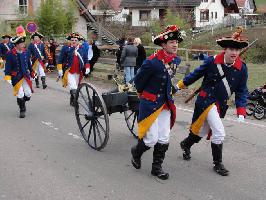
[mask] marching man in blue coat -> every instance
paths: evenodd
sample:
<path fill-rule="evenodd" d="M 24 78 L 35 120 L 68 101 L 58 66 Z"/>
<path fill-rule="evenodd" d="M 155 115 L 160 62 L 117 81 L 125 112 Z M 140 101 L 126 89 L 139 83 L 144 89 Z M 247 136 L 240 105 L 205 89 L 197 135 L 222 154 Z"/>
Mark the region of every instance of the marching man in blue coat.
<path fill-rule="evenodd" d="M 33 72 L 30 60 L 29 55 L 25 47 L 25 38 L 26 40 L 25 34 L 23 34 L 15 37 L 11 39 L 11 42 L 16 45 L 13 49 L 6 54 L 5 78 L 5 80 L 9 83 L 13 85 L 13 92 L 14 96 L 17 96 L 17 103 L 19 107 L 20 111 L 19 117 L 24 119 L 26 110 L 25 102 L 30 100 L 32 92 L 32 84 L 31 80 L 34 76 L 34 72 Z"/>
<path fill-rule="evenodd" d="M 3 35 L 2 37 L 3 41 L 4 42 L 0 43 L 0 68 L 4 68 L 6 57 L 7 52 L 11 51 L 13 49 L 14 45 L 14 44 L 11 43 L 10 40 L 12 37 L 9 35 Z"/>
<path fill-rule="evenodd" d="M 39 77 L 41 77 L 41 78 L 43 89 L 47 88 L 45 71 L 48 64 L 48 58 L 45 52 L 45 47 L 42 41 L 41 40 L 44 36 L 41 34 L 37 32 L 36 32 L 32 34 L 31 39 L 33 40 L 28 47 L 28 51 L 30 54 L 32 63 L 32 67 L 34 71 L 37 76 L 35 80 L 36 86 L 38 89 L 39 87 Z"/>
<path fill-rule="evenodd" d="M 245 109 L 248 90 L 247 89 L 247 80 L 248 78 L 247 65 L 239 58 L 240 50 L 248 46 L 248 41 L 239 35 L 243 30 L 239 30 L 230 37 L 224 37 L 217 40 L 217 43 L 225 50 L 220 54 L 209 57 L 205 62 L 177 84 L 178 89 L 182 89 L 192 84 L 196 81 L 203 77 L 201 89 L 195 103 L 195 107 L 189 134 L 180 144 L 183 151 L 183 160 L 190 160 L 191 156 L 190 148 L 194 143 L 198 143 L 201 139 L 203 137 L 207 135 L 207 139 L 211 139 L 211 145 L 213 158 L 214 170 L 217 173 L 222 176 L 226 176 L 230 173 L 224 166 L 222 162 L 222 155 L 223 143 L 225 136 L 225 130 L 221 118 L 225 118 L 224 117 L 228 108 L 227 102 L 233 93 L 235 93 L 235 100 L 237 111 L 238 119 L 241 123 L 247 114 Z"/>
<path fill-rule="evenodd" d="M 70 41 L 70 45 L 65 45 L 62 47 L 58 62 L 57 68 L 58 70 L 58 75 L 59 77 L 63 77 L 63 87 L 69 86 L 70 90 L 70 105 L 74 107 L 74 97 L 78 86 L 82 79 L 84 74 L 87 75 L 90 73 L 90 66 L 88 58 L 88 53 L 86 49 L 81 45 L 78 43 L 82 40 L 82 36 L 81 36 L 77 33 L 71 33 L 65 38 Z"/>
<path fill-rule="evenodd" d="M 173 126 L 175 122 L 176 110 L 172 96 L 172 87 L 171 78 L 177 66 L 181 62 L 180 58 L 176 56 L 178 45 L 183 39 L 179 28 L 175 25 L 171 25 L 154 39 L 154 44 L 161 46 L 163 48 L 145 60 L 143 64 L 136 75 L 134 80 L 137 91 L 139 94 L 140 100 L 138 122 L 138 141 L 137 145 L 132 147 L 131 151 L 132 155 L 132 165 L 137 169 L 141 169 L 141 157 L 144 152 L 154 146 L 153 156 L 153 160 L 151 174 L 163 180 L 169 179 L 169 174 L 162 170 L 162 164 L 169 146 L 170 130 Z"/>

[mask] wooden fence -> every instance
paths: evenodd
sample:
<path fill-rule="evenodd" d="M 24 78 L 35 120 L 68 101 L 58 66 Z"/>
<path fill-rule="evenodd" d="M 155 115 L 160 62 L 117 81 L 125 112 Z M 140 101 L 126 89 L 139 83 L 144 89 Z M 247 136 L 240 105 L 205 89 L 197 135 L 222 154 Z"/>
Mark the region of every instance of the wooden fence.
<path fill-rule="evenodd" d="M 188 62 L 190 61 L 190 59 L 189 55 L 194 53 L 195 54 L 203 53 L 207 55 L 211 55 L 217 53 L 222 52 L 222 50 L 218 50 L 200 49 L 192 49 L 182 48 L 178 48 L 178 52 L 182 52 L 180 54 L 184 55 L 185 61 Z M 103 45 L 98 48 L 102 51 L 110 51 L 114 53 L 112 54 L 115 55 L 114 52 L 117 50 L 119 46 L 117 45 Z M 151 46 L 144 46 L 145 50 L 153 50 L 155 51 L 161 49 L 161 47 Z"/>

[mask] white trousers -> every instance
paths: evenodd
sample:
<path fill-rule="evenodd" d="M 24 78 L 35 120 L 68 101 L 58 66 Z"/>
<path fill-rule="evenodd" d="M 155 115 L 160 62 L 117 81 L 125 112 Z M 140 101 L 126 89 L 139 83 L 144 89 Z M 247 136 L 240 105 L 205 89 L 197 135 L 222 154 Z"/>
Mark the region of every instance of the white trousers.
<path fill-rule="evenodd" d="M 39 62 L 37 61 L 38 62 L 36 70 L 37 76 L 40 76 L 41 77 L 45 76 L 45 73 L 43 68 Z"/>
<path fill-rule="evenodd" d="M 26 81 L 27 80 L 23 80 L 23 82 L 21 86 L 18 91 L 17 96 L 17 98 L 23 98 L 24 96 L 31 97 L 32 91 L 31 93 L 31 89 L 30 87 Z"/>
<path fill-rule="evenodd" d="M 77 89 L 79 83 L 79 79 L 80 75 L 75 73 L 74 74 L 68 73 L 68 85 L 70 89 L 70 90 Z"/>
<path fill-rule="evenodd" d="M 217 144 L 221 144 L 224 140 L 225 136 L 225 132 L 224 127 L 222 121 L 220 117 L 216 106 L 213 106 L 211 110 L 209 112 L 207 116 L 207 118 L 202 127 L 199 133 L 199 136 L 202 137 L 206 136 L 210 131 L 211 129 L 212 131 L 212 135 L 211 139 L 212 143 Z"/>
<path fill-rule="evenodd" d="M 167 144 L 169 143 L 170 133 L 170 119 L 171 115 L 170 111 L 166 110 L 162 110 L 162 111 L 149 129 L 147 133 L 144 137 L 143 140 L 146 146 L 153 147 L 157 142 L 163 144 Z"/>

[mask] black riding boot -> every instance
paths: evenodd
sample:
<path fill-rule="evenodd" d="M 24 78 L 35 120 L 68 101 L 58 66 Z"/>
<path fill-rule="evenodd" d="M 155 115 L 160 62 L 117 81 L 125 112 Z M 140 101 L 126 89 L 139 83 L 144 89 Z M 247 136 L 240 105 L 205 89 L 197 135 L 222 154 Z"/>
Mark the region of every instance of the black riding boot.
<path fill-rule="evenodd" d="M 26 110 L 25 102 L 24 98 L 17 98 L 17 103 L 19 107 L 20 111 L 20 113 L 19 118 L 25 118 L 25 114 Z"/>
<path fill-rule="evenodd" d="M 191 146 L 195 143 L 198 143 L 201 139 L 202 138 L 192 133 L 190 133 L 187 138 L 184 139 L 180 144 L 181 148 L 183 151 L 183 159 L 186 160 L 190 160 L 191 158 L 191 154 L 190 150 Z"/>
<path fill-rule="evenodd" d="M 132 147 L 131 150 L 132 157 L 131 162 L 133 166 L 137 169 L 140 169 L 141 167 L 141 157 L 144 152 L 150 149 L 150 147 L 146 146 L 144 142 L 142 141 L 144 140 L 138 140 L 138 141 L 137 145 Z"/>
<path fill-rule="evenodd" d="M 38 75 L 35 79 L 36 87 L 37 88 L 39 88 L 39 77 Z"/>
<path fill-rule="evenodd" d="M 47 77 L 43 76 L 41 78 L 43 88 L 44 90 L 47 86 L 46 82 L 46 78 Z"/>
<path fill-rule="evenodd" d="M 70 106 L 73 106 L 74 108 L 75 104 L 75 99 L 76 89 L 72 89 L 74 90 L 70 90 Z"/>
<path fill-rule="evenodd" d="M 214 166 L 213 168 L 215 172 L 222 176 L 226 176 L 229 175 L 229 171 L 226 169 L 222 163 L 222 154 L 223 144 L 217 144 L 211 143 L 212 152 L 213 158 L 213 162 Z"/>
<path fill-rule="evenodd" d="M 153 176 L 157 176 L 159 179 L 163 180 L 167 180 L 169 178 L 169 174 L 164 172 L 162 169 L 162 164 L 165 157 L 165 152 L 168 150 L 169 144 L 164 144 L 156 143 L 156 145 L 154 147 L 153 156 L 153 160 L 151 173 Z"/>

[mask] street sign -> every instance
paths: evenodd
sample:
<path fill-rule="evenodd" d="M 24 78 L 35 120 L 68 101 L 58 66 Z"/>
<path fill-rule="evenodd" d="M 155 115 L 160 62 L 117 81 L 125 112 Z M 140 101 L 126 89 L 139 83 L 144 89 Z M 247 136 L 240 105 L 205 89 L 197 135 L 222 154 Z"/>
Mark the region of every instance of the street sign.
<path fill-rule="evenodd" d="M 29 33 L 33 33 L 37 31 L 37 26 L 34 22 L 30 22 L 26 25 L 26 29 Z"/>

